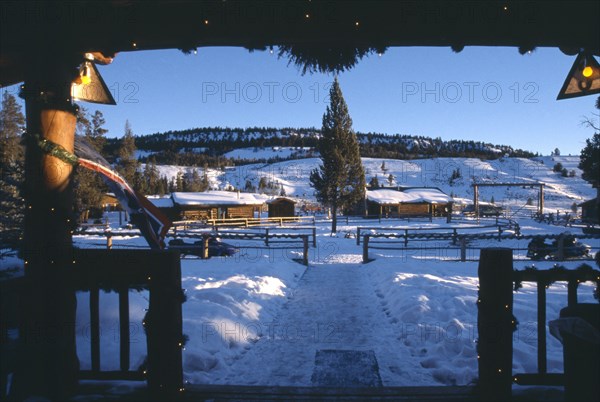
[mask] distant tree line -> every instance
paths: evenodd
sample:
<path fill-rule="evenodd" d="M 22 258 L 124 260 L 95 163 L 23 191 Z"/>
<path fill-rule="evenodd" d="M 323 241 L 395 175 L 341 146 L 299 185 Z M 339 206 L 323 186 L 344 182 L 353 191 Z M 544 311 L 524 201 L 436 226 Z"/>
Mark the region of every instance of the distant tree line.
<path fill-rule="evenodd" d="M 305 147 L 316 149 L 321 135 L 321 130 L 313 128 L 273 128 L 257 127 L 244 129 L 236 128 L 207 127 L 137 136 L 135 140 L 137 148 L 151 154 L 158 164 L 197 166 L 207 165 L 212 168 L 251 163 L 272 163 L 290 159 L 317 156 L 311 153 L 298 152 L 287 157 L 232 159 L 224 156 L 227 152 L 242 148 L 257 148 L 282 147 L 301 148 Z M 393 159 L 406 159 L 444 157 L 470 157 L 484 159 L 496 159 L 506 155 L 514 157 L 531 157 L 537 154 L 503 145 L 496 145 L 477 141 L 455 140 L 445 141 L 439 138 L 409 135 L 388 135 L 380 133 L 356 133 L 361 157 L 367 157 Z M 122 141 L 121 137 L 109 140 L 105 150 L 108 155 L 116 157 Z M 140 162 L 148 162 L 149 156 L 138 157 Z"/>

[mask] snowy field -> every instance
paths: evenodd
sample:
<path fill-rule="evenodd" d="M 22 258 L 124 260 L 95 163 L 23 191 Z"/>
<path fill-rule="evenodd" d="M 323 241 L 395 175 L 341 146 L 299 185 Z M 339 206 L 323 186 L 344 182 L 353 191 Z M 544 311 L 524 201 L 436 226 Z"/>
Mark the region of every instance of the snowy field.
<path fill-rule="evenodd" d="M 362 158 L 367 183 L 375 176 L 381 185 L 428 187 L 438 187 L 448 195 L 469 200 L 473 200 L 473 189 L 471 185 L 475 181 L 483 183 L 545 182 L 545 213 L 555 213 L 558 208 L 562 213 L 569 212 L 573 203 L 580 203 L 595 197 L 596 193 L 589 183 L 581 178 L 581 170 L 577 168 L 579 156 L 545 156 L 531 159 L 510 157 L 484 161 L 476 158 L 443 158 L 404 160 L 369 158 Z M 262 163 L 229 167 L 224 170 L 208 169 L 207 174 L 212 189 L 243 188 L 249 180 L 257 189 L 261 178 L 282 187 L 287 195 L 311 202 L 315 200 L 314 191 L 310 186 L 309 180 L 310 172 L 318 166 L 320 158 L 307 158 L 273 163 Z M 487 202 L 494 200 L 497 205 L 515 212 L 528 209 L 526 205 L 529 198 L 536 206 L 538 194 L 537 189 L 514 187 L 480 188 L 480 201 Z M 201 176 L 205 173 L 202 168 L 171 166 L 158 166 L 159 174 L 168 178 L 175 177 L 179 171 L 190 174 L 195 168 Z M 562 177 L 560 173 L 554 172 L 553 168 L 559 162 L 575 177 Z M 450 180 L 455 169 L 460 171 L 461 178 Z M 234 152 L 254 154 L 251 149 L 242 149 Z M 283 147 L 277 153 L 286 151 Z"/>
<path fill-rule="evenodd" d="M 300 257 L 299 251 L 244 248 L 244 241 L 228 241 L 241 247 L 241 252 L 232 257 L 215 257 L 204 261 L 191 256 L 182 259 L 182 283 L 188 299 L 183 305 L 183 331 L 189 338 L 182 355 L 185 381 L 196 384 L 279 385 L 310 386 L 315 364 L 315 354 L 321 350 L 345 350 L 374 351 L 383 386 L 468 385 L 477 380 L 476 328 L 477 316 L 477 262 L 448 262 L 447 244 L 426 253 L 370 250 L 371 263 L 362 264 L 362 247 L 356 245 L 356 239 L 344 237 L 344 233 L 356 231 L 356 223 L 350 226 L 341 225 L 338 237 L 331 237 L 329 223 L 317 224 L 318 246 L 309 250 L 309 266 L 305 267 L 293 259 Z M 536 285 L 526 283 L 515 295 L 515 314 L 520 324 L 514 336 L 513 372 L 536 372 Z M 117 294 L 101 295 L 102 332 L 101 341 L 102 369 L 118 369 L 118 335 Z M 132 330 L 132 370 L 143 362 L 145 342 L 141 321 L 148 306 L 148 294 L 132 292 L 130 297 Z M 78 352 L 83 368 L 90 367 L 89 351 L 87 294 L 81 293 L 78 298 Z M 557 283 L 548 289 L 548 320 L 556 318 L 567 302 L 567 284 Z M 548 372 L 562 372 L 562 344 L 548 334 Z M 521 224 L 523 234 L 560 233 L 564 228 L 527 221 Z M 76 236 L 75 241 L 79 247 L 102 247 L 104 237 Z M 144 239 L 113 237 L 114 247 L 144 247 Z M 579 292 L 580 302 L 594 302 L 592 284 L 581 284 Z M 415 226 L 445 226 L 445 219 L 411 223 Z M 514 246 L 493 240 L 478 246 Z M 539 269 L 552 268 L 552 262 L 535 263 Z M 531 262 L 515 262 L 515 269 L 530 266 Z M 582 261 L 564 263 L 567 268 L 576 268 Z"/>

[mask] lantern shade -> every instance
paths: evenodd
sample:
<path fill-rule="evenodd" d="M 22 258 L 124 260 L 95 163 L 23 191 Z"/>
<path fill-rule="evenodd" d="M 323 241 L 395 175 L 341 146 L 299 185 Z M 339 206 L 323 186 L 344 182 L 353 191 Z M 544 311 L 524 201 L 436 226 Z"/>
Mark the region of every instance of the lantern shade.
<path fill-rule="evenodd" d="M 600 66 L 593 56 L 589 54 L 580 53 L 577 57 L 558 95 L 556 100 L 566 99 L 600 93 Z"/>
<path fill-rule="evenodd" d="M 71 89 L 71 95 L 74 100 L 102 104 L 116 105 L 116 102 L 96 67 L 92 61 L 86 60 L 82 68 L 86 70 L 86 76 L 90 79 L 83 80 L 79 80 L 83 82 L 73 82 Z"/>

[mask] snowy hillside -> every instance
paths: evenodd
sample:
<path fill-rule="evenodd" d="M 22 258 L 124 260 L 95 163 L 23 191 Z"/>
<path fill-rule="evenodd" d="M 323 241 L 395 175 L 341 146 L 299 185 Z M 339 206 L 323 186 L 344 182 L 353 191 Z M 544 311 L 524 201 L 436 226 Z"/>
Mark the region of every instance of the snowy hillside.
<path fill-rule="evenodd" d="M 579 203 L 595 196 L 595 191 L 588 182 L 581 179 L 581 172 L 577 167 L 580 158 L 572 155 L 559 157 L 519 158 L 504 158 L 484 161 L 474 158 L 445 158 L 405 160 L 399 160 L 372 158 L 362 158 L 367 182 L 376 177 L 382 186 L 414 186 L 437 187 L 456 198 L 473 199 L 472 183 L 504 183 L 541 182 L 545 184 L 545 206 L 548 212 L 569 211 L 573 203 Z M 310 186 L 309 180 L 310 172 L 317 167 L 320 161 L 317 157 L 273 163 L 252 164 L 227 168 L 223 170 L 207 169 L 208 177 L 213 189 L 244 188 L 248 180 L 257 188 L 262 177 L 274 184 L 274 188 L 284 188 L 286 195 L 314 201 L 314 191 Z M 538 192 L 536 188 L 506 187 L 480 188 L 480 199 L 485 202 L 493 201 L 498 205 L 516 210 L 533 210 L 537 202 Z M 202 174 L 202 168 L 167 166 L 159 166 L 160 175 L 172 178 L 179 172 L 190 173 L 196 168 Z M 574 171 L 574 177 L 564 177 L 559 173 L 553 171 L 553 166 L 559 162 L 570 172 Z M 460 177 L 452 180 L 455 171 L 460 172 Z M 526 206 L 528 200 L 534 205 Z"/>

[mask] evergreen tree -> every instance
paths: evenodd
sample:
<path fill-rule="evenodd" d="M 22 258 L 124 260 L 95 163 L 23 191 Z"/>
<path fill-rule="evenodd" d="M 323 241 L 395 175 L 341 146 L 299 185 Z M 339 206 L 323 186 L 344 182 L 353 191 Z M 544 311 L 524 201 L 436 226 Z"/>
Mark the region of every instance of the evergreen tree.
<path fill-rule="evenodd" d="M 262 176 L 259 181 L 258 188 L 258 189 L 263 191 L 267 188 L 268 184 L 266 177 Z"/>
<path fill-rule="evenodd" d="M 141 181 L 139 175 L 136 175 L 139 163 L 135 158 L 135 153 L 136 149 L 135 142 L 135 138 L 128 119 L 125 124 L 125 132 L 118 150 L 118 157 L 117 170 L 130 185 L 136 190 L 140 190 Z"/>
<path fill-rule="evenodd" d="M 354 204 L 364 197 L 365 189 L 365 178 L 364 171 L 360 157 L 358 141 L 352 127 L 352 122 L 336 76 L 329 93 L 330 103 L 323 117 L 321 136 L 317 148 L 320 153 L 322 162 L 318 169 L 312 171 L 310 177 L 311 186 L 315 188 L 317 200 L 332 208 L 332 233 L 337 233 L 337 212 Z"/>
<path fill-rule="evenodd" d="M 581 150 L 579 167 L 582 171 L 582 178 L 587 181 L 600 190 L 600 132 L 596 132 L 592 138 L 586 140 L 586 146 Z"/>
<path fill-rule="evenodd" d="M 79 215 L 80 219 L 87 221 L 88 218 L 102 218 L 101 202 L 103 195 L 108 189 L 100 176 L 96 173 L 84 168 L 76 168 L 73 176 L 74 186 L 74 206 Z M 104 135 L 108 131 L 102 127 L 104 120 L 94 122 L 94 117 L 90 120 L 86 108 L 80 107 L 77 113 L 77 124 L 76 126 L 77 134 L 83 136 L 86 142 L 96 151 L 101 152 L 103 148 Z M 96 111 L 96 115 L 101 112 Z"/>
<path fill-rule="evenodd" d="M 389 184 L 391 187 L 395 178 L 394 175 L 390 174 L 389 175 L 387 179 L 389 183 Z"/>
<path fill-rule="evenodd" d="M 91 117 L 90 126 L 91 127 L 90 134 L 88 138 L 89 141 L 94 147 L 98 152 L 102 153 L 106 144 L 106 140 L 105 136 L 108 131 L 103 127 L 106 122 L 101 111 L 97 110 Z"/>
<path fill-rule="evenodd" d="M 144 194 L 164 194 L 164 191 L 161 193 L 161 179 L 154 158 L 151 157 L 149 161 L 146 164 L 143 171 L 143 180 L 144 182 L 142 186 L 144 191 Z"/>
<path fill-rule="evenodd" d="M 18 248 L 22 237 L 25 205 L 21 192 L 24 179 L 24 148 L 21 143 L 22 136 L 25 130 L 25 118 L 15 97 L 4 91 L 0 113 L 0 234 L 0 246 L 6 246 L 12 248 Z"/>
<path fill-rule="evenodd" d="M 380 187 L 379 181 L 377 176 L 373 177 L 372 177 L 369 183 L 369 187 L 373 189 L 376 189 Z"/>

